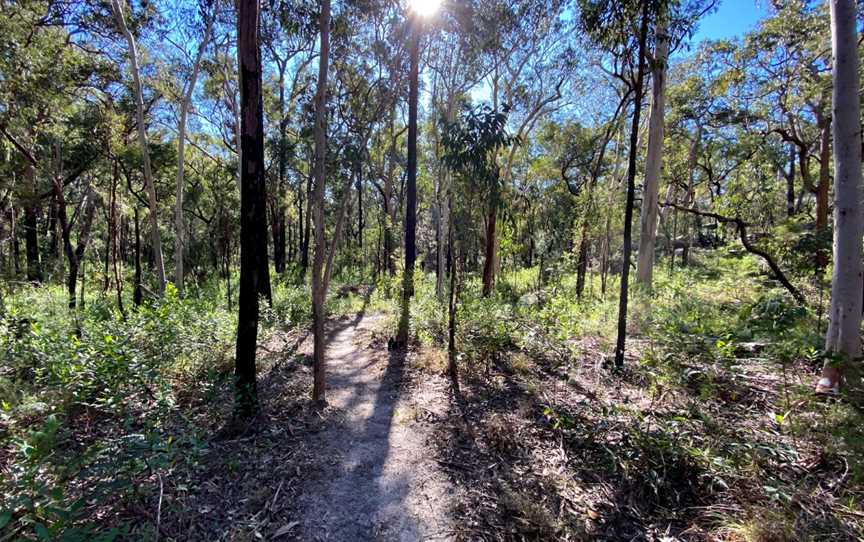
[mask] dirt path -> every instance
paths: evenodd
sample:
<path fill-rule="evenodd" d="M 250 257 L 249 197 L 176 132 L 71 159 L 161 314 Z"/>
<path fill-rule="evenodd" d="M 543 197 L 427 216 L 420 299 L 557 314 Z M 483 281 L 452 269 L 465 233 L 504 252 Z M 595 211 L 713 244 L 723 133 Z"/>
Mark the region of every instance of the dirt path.
<path fill-rule="evenodd" d="M 299 524 L 294 536 L 303 541 L 412 541 L 451 540 L 453 529 L 448 518 L 454 489 L 432 455 L 434 448 L 428 440 L 432 433 L 430 421 L 443 417 L 447 402 L 444 379 L 424 376 L 415 386 L 406 373 L 402 357 L 387 352 L 386 344 L 373 340 L 372 333 L 382 322 L 381 315 L 371 315 L 338 322 L 331 332 L 328 343 L 328 404 L 337 411 L 336 421 L 312 437 L 309 443 L 313 451 L 320 450 L 320 460 L 298 495 Z"/>

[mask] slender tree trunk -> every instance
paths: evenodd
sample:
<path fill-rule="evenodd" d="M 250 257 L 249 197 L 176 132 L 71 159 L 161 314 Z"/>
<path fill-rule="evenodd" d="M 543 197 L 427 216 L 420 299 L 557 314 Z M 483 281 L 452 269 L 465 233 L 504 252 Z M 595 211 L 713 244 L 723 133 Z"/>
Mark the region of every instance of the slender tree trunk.
<path fill-rule="evenodd" d="M 861 124 L 859 94 L 856 4 L 854 0 L 830 0 L 832 29 L 833 69 L 833 123 L 835 186 L 834 205 L 834 267 L 832 281 L 830 319 L 826 339 L 826 350 L 850 361 L 859 359 L 861 354 L 862 276 L 862 219 Z M 842 368 L 828 359 L 817 386 L 817 391 L 837 391 L 842 379 Z"/>
<path fill-rule="evenodd" d="M 652 284 L 658 215 L 659 186 L 662 164 L 664 125 L 666 73 L 668 52 L 668 41 L 665 17 L 665 8 L 661 8 L 656 27 L 656 47 L 652 69 L 652 107 L 649 119 L 649 128 L 645 178 L 641 214 L 640 242 L 638 251 L 637 270 L 637 282 L 650 290 Z"/>
<path fill-rule="evenodd" d="M 314 178 L 314 173 L 307 179 L 306 198 L 306 215 L 304 232 L 301 250 L 301 259 L 300 263 L 302 276 L 304 277 L 309 265 L 310 241 L 312 227 L 313 207 L 312 186 Z M 302 219 L 302 211 L 301 213 L 301 221 Z"/>
<path fill-rule="evenodd" d="M 635 193 L 636 161 L 638 150 L 638 136 L 644 76 L 645 54 L 648 20 L 648 2 L 644 2 L 642 8 L 642 20 L 640 25 L 637 79 L 635 83 L 633 117 L 630 137 L 626 203 L 625 207 L 623 259 L 622 263 L 615 361 L 616 368 L 623 367 L 626 339 L 629 276 L 632 246 L 632 222 Z"/>
<path fill-rule="evenodd" d="M 458 258 L 455 250 L 454 241 L 455 237 L 452 213 L 449 217 L 448 232 L 448 258 L 451 262 L 450 275 L 449 301 L 448 306 L 448 373 L 455 390 L 458 392 L 459 388 L 458 365 L 456 342 L 458 291 L 459 286 L 458 277 Z M 449 207 L 452 200 L 452 193 L 448 192 L 448 199 L 447 206 Z"/>
<path fill-rule="evenodd" d="M 117 299 L 118 309 L 125 320 L 125 313 L 122 294 L 122 273 L 120 267 L 119 231 L 118 222 L 117 187 L 119 180 L 119 170 L 117 162 L 113 162 L 113 171 L 110 195 L 110 213 L 109 226 L 112 249 L 112 254 L 113 270 Z"/>
<path fill-rule="evenodd" d="M 277 274 L 283 274 L 286 268 L 286 215 L 285 202 L 287 198 L 286 184 L 287 180 L 287 120 L 285 116 L 285 87 L 284 68 L 287 64 L 283 63 L 280 65 L 279 84 L 279 126 L 280 132 L 278 166 L 278 181 L 272 214 L 272 227 L 274 268 Z"/>
<path fill-rule="evenodd" d="M 485 251 L 482 278 L 482 293 L 483 297 L 489 297 L 492 291 L 494 280 L 497 227 L 497 221 L 499 198 L 496 179 L 495 187 L 491 196 L 487 213 L 486 222 Z"/>
<path fill-rule="evenodd" d="M 793 217 L 796 213 L 795 179 L 795 146 L 790 144 L 790 149 L 789 168 L 788 172 L 784 172 L 786 183 L 786 193 L 787 215 L 789 218 Z"/>
<path fill-rule="evenodd" d="M 31 164 L 27 164 L 25 174 L 28 181 L 28 187 L 33 193 L 25 200 L 23 228 L 25 239 L 25 246 L 27 269 L 27 280 L 34 284 L 41 284 L 43 279 L 40 260 L 38 222 L 38 207 L 39 203 L 38 194 L 35 178 L 35 169 Z"/>
<path fill-rule="evenodd" d="M 326 175 L 327 93 L 330 41 L 330 0 L 321 0 L 319 21 L 320 43 L 318 79 L 315 100 L 315 151 L 314 174 L 315 183 L 313 199 L 314 205 L 315 250 L 312 273 L 313 351 L 313 386 L 312 401 L 321 404 L 326 403 L 326 381 L 324 324 L 326 317 L 326 281 L 323 275 L 326 248 L 325 243 L 324 204 Z"/>
<path fill-rule="evenodd" d="M 21 271 L 20 258 L 20 244 L 18 236 L 17 217 L 17 211 L 14 205 L 10 208 L 10 226 L 12 238 L 12 244 L 11 248 L 12 252 L 12 261 L 14 272 L 17 278 Z"/>
<path fill-rule="evenodd" d="M 175 228 L 175 284 L 180 295 L 184 295 L 184 264 L 185 242 L 185 229 L 183 205 L 184 197 L 185 142 L 188 111 L 191 106 L 194 92 L 203 56 L 210 38 L 213 24 L 213 17 L 208 17 L 204 34 L 192 66 L 192 72 L 183 96 L 180 109 L 180 118 L 178 124 L 178 161 L 176 179 Z"/>
<path fill-rule="evenodd" d="M 398 344 L 407 347 L 409 337 L 410 301 L 414 293 L 414 268 L 416 260 L 416 251 L 417 163 L 417 112 L 418 90 L 419 54 L 421 20 L 415 15 L 413 20 L 410 50 L 410 60 L 408 114 L 407 167 L 405 233 L 405 265 L 403 279 L 402 307 L 397 339 Z"/>
<path fill-rule="evenodd" d="M 141 245 L 140 228 L 139 209 L 135 205 L 134 212 L 134 234 L 135 238 L 134 255 L 134 279 L 133 302 L 136 307 L 140 306 L 143 301 L 142 268 L 141 263 Z"/>
<path fill-rule="evenodd" d="M 266 249 L 266 194 L 264 182 L 264 139 L 261 61 L 258 23 L 259 19 L 258 0 L 238 0 L 237 28 L 238 36 L 238 55 L 240 60 L 241 104 L 241 163 L 242 172 L 241 195 L 241 263 L 239 301 L 239 316 L 237 336 L 235 373 L 237 414 L 246 417 L 254 415 L 258 409 L 256 374 L 256 357 L 259 311 L 258 297 L 262 292 L 262 261 L 266 261 L 266 250 L 262 259 L 261 250 L 263 233 L 263 244 Z"/>
<path fill-rule="evenodd" d="M 136 119 L 139 144 L 141 148 L 145 184 L 150 215 L 151 240 L 155 267 L 158 275 L 158 291 L 160 295 L 164 293 L 166 279 L 160 234 L 158 224 L 158 210 L 154 180 L 153 179 L 146 130 L 143 94 L 138 63 L 137 46 L 134 37 L 126 25 L 123 7 L 119 3 L 126 0 L 111 0 L 111 4 L 117 24 L 126 38 L 129 50 L 130 68 L 133 77 L 134 89 L 134 95 L 136 102 Z"/>
<path fill-rule="evenodd" d="M 822 125 L 820 129 L 820 156 L 819 183 L 816 189 L 816 218 L 815 225 L 817 235 L 822 236 L 828 231 L 830 168 L 829 164 L 831 155 L 830 149 L 831 139 L 831 119 L 820 119 Z M 820 278 L 823 274 L 822 271 L 827 267 L 829 259 L 828 254 L 821 247 L 817 246 L 816 262 L 817 274 Z"/>

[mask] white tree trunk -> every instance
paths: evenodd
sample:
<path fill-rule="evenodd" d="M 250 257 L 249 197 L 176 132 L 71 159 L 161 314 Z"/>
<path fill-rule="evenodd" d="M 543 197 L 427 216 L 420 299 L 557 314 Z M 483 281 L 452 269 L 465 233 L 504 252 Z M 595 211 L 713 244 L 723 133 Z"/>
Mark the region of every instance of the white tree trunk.
<path fill-rule="evenodd" d="M 858 359 L 861 354 L 860 329 L 862 310 L 862 213 L 861 127 L 860 118 L 856 16 L 855 0 L 830 0 L 832 29 L 833 69 L 833 121 L 835 184 L 834 203 L 834 242 L 833 247 L 834 263 L 829 327 L 826 336 L 826 351 L 838 354 L 848 360 Z M 825 367 L 818 387 L 826 391 L 837 391 L 842 376 L 838 368 L 828 362 Z"/>
<path fill-rule="evenodd" d="M 182 99 L 178 129 L 178 162 L 176 180 L 175 229 L 175 284 L 181 296 L 184 292 L 184 265 L 183 258 L 185 251 L 185 223 L 183 210 L 184 190 L 185 148 L 186 128 L 188 113 L 192 100 L 203 55 L 210 38 L 213 24 L 213 17 L 208 20 L 204 35 L 198 49 L 192 68 L 192 72 Z"/>
<path fill-rule="evenodd" d="M 132 74 L 136 104 L 138 140 L 141 148 L 145 185 L 148 198 L 149 216 L 155 264 L 158 275 L 158 292 L 163 295 L 166 282 L 161 240 L 158 224 L 156 191 L 153 179 L 145 123 L 143 94 L 138 63 L 136 41 L 125 23 L 124 12 L 119 0 L 111 0 L 111 7 L 118 25 L 128 43 L 130 62 L 130 70 Z"/>
<path fill-rule="evenodd" d="M 658 215 L 659 182 L 661 173 L 663 148 L 666 72 L 668 53 L 668 39 L 664 14 L 661 13 L 656 28 L 656 46 L 652 71 L 652 106 L 649 122 L 649 129 L 646 168 L 641 215 L 640 242 L 638 251 L 637 274 L 637 283 L 649 288 L 652 282 Z"/>

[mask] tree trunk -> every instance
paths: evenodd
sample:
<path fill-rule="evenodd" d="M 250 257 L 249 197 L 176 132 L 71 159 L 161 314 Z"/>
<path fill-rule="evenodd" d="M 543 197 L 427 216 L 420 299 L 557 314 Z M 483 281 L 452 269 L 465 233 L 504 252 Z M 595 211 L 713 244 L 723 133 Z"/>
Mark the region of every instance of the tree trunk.
<path fill-rule="evenodd" d="M 287 123 L 285 117 L 285 97 L 284 64 L 282 64 L 279 79 L 279 110 L 280 114 L 279 125 L 280 129 L 278 171 L 279 176 L 275 200 L 273 207 L 272 227 L 273 233 L 273 251 L 274 267 L 277 274 L 285 273 L 286 265 L 286 214 L 285 203 L 287 196 L 286 190 L 287 174 Z"/>
<path fill-rule="evenodd" d="M 790 144 L 790 150 L 789 167 L 788 172 L 784 171 L 784 174 L 786 182 L 786 195 L 787 217 L 791 218 L 795 215 L 796 211 L 795 180 L 795 146 Z"/>
<path fill-rule="evenodd" d="M 860 119 L 856 8 L 854 0 L 830 0 L 832 28 L 833 68 L 833 123 L 835 184 L 834 207 L 834 267 L 832 281 L 830 319 L 826 337 L 826 352 L 836 354 L 848 361 L 857 360 L 861 355 L 862 275 L 862 211 L 861 207 L 862 189 Z M 828 358 L 816 390 L 832 392 L 838 390 L 842 379 L 842 369 Z"/>
<path fill-rule="evenodd" d="M 417 113 L 420 31 L 422 22 L 419 17 L 415 15 L 413 19 L 410 52 L 409 92 L 408 105 L 407 175 L 406 190 L 405 239 L 405 264 L 403 278 L 402 309 L 397 338 L 397 343 L 402 346 L 407 346 L 409 335 L 410 301 L 414 293 L 414 286 L 413 281 L 416 258 L 416 241 L 417 173 Z"/>
<path fill-rule="evenodd" d="M 139 144 L 141 149 L 145 184 L 148 200 L 154 264 L 158 275 L 158 291 L 160 295 L 164 293 L 166 279 L 163 258 L 161 240 L 158 224 L 158 211 L 155 187 L 152 172 L 146 130 L 143 94 L 138 63 L 136 42 L 126 23 L 123 9 L 120 2 L 126 0 L 111 0 L 111 6 L 120 29 L 126 38 L 129 50 L 130 68 L 133 77 L 134 89 L 134 95 L 136 102 L 136 119 Z"/>
<path fill-rule="evenodd" d="M 135 238 L 134 255 L 134 279 L 133 302 L 136 307 L 141 305 L 143 301 L 142 268 L 141 265 L 141 249 L 140 226 L 139 211 L 137 205 L 134 208 L 134 234 Z"/>
<path fill-rule="evenodd" d="M 455 390 L 458 392 L 459 386 L 456 340 L 458 292 L 459 285 L 458 278 L 458 258 L 455 249 L 454 242 L 455 236 L 454 232 L 455 228 L 453 222 L 452 216 L 450 214 L 448 228 L 448 258 L 451 262 L 450 277 L 450 285 L 448 309 L 448 373 Z M 452 202 L 452 192 L 449 192 L 447 206 Z"/>
<path fill-rule="evenodd" d="M 258 411 L 256 372 L 256 357 L 259 311 L 258 297 L 261 293 L 262 260 L 266 261 L 266 250 L 263 259 L 261 253 L 263 224 L 263 244 L 266 248 L 266 195 L 264 181 L 264 141 L 261 61 L 258 23 L 259 17 L 258 0 L 238 0 L 237 28 L 238 36 L 238 54 L 240 62 L 241 156 L 242 181 L 241 186 L 241 262 L 235 373 L 236 395 L 236 409 L 239 416 L 250 417 Z"/>
<path fill-rule="evenodd" d="M 648 20 L 648 2 L 644 2 L 642 6 L 642 20 L 640 24 L 637 79 L 635 83 L 633 119 L 630 137 L 626 203 L 625 205 L 623 257 L 621 275 L 615 361 L 616 368 L 623 368 L 626 339 L 629 276 L 632 246 L 632 221 L 635 192 L 636 160 L 638 151 L 638 136 L 644 76 L 645 54 Z"/>
<path fill-rule="evenodd" d="M 496 246 L 497 226 L 498 204 L 498 198 L 497 189 L 494 189 L 487 213 L 484 262 L 482 277 L 482 293 L 483 297 L 489 297 L 492 291 L 494 280 L 495 252 Z"/>
<path fill-rule="evenodd" d="M 820 119 L 820 154 L 819 185 L 815 188 L 816 194 L 816 217 L 815 226 L 817 235 L 821 237 L 826 234 L 828 227 L 830 176 L 830 165 L 831 123 L 830 119 Z M 816 264 L 818 276 L 822 277 L 822 272 L 828 264 L 829 259 L 827 252 L 817 245 Z"/>
<path fill-rule="evenodd" d="M 178 161 L 176 179 L 175 228 L 175 284 L 180 295 L 184 295 L 184 263 L 185 241 L 185 230 L 183 206 L 184 194 L 185 144 L 187 118 L 198 76 L 201 62 L 212 31 L 213 17 L 209 17 L 202 40 L 199 46 L 192 68 L 192 72 L 183 96 L 180 109 L 180 118 L 178 124 Z"/>
<path fill-rule="evenodd" d="M 326 403 L 326 384 L 324 331 L 326 291 L 325 279 L 323 275 L 325 258 L 324 215 L 325 183 L 327 120 L 327 87 L 329 59 L 330 13 L 330 0 L 321 0 L 319 21 L 320 43 L 318 79 L 315 100 L 315 124 L 314 128 L 315 150 L 314 175 L 315 182 L 313 199 L 314 204 L 315 251 L 313 260 L 312 279 L 313 347 L 313 388 L 312 399 L 314 403 L 322 404 Z"/>
<path fill-rule="evenodd" d="M 668 52 L 668 41 L 664 9 L 661 8 L 656 26 L 656 47 L 652 69 L 652 107 L 649 120 L 649 128 L 645 178 L 641 214 L 640 242 L 638 251 L 637 270 L 637 282 L 650 291 L 652 284 L 658 213 L 659 184 L 662 166 L 664 127 L 666 71 Z"/>
<path fill-rule="evenodd" d="M 125 313 L 122 294 L 122 273 L 120 267 L 120 258 L 118 217 L 117 190 L 118 180 L 119 174 L 117 161 L 114 161 L 111 188 L 110 193 L 109 226 L 112 251 L 113 272 L 114 276 L 118 309 L 125 320 Z"/>
<path fill-rule="evenodd" d="M 25 237 L 25 246 L 27 269 L 27 280 L 34 284 L 41 284 L 43 279 L 39 253 L 38 212 L 39 201 L 38 196 L 38 192 L 35 180 L 35 169 L 30 163 L 26 167 L 26 176 L 28 180 L 28 188 L 33 193 L 25 200 L 23 228 Z"/>

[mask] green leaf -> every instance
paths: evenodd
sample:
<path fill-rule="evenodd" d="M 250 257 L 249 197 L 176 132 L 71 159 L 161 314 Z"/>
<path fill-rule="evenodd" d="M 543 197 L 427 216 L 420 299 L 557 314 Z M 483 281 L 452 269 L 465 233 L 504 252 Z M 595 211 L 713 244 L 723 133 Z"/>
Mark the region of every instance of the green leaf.
<path fill-rule="evenodd" d="M 9 524 L 12 518 L 12 512 L 8 510 L 0 512 L 0 529 L 4 528 L 5 526 Z"/>
<path fill-rule="evenodd" d="M 41 523 L 34 523 L 34 529 L 36 534 L 40 540 L 50 541 L 51 537 L 49 532 L 45 525 Z"/>

